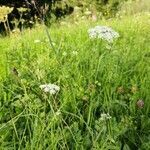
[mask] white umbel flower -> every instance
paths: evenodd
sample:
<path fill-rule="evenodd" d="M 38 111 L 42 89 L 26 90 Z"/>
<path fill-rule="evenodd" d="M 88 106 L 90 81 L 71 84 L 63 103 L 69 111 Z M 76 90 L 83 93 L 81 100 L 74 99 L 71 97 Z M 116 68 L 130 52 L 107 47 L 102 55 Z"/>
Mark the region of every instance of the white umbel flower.
<path fill-rule="evenodd" d="M 111 115 L 110 117 L 109 113 L 105 114 L 106 113 L 102 113 L 100 119 L 102 121 L 111 119 Z"/>
<path fill-rule="evenodd" d="M 53 95 L 60 91 L 60 87 L 54 84 L 43 84 L 45 85 L 40 85 L 40 88 L 46 93 L 51 93 L 49 94 Z"/>
<path fill-rule="evenodd" d="M 110 43 L 112 43 L 114 39 L 118 38 L 119 37 L 119 33 L 115 31 L 111 28 L 106 26 L 97 26 L 88 30 L 89 36 L 91 39 L 97 39 L 95 38 L 105 40 Z"/>

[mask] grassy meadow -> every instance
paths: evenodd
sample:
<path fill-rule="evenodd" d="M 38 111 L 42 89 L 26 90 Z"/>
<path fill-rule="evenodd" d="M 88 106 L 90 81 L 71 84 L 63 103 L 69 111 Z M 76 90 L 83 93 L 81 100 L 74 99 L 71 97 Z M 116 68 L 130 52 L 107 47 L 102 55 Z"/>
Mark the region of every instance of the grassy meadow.
<path fill-rule="evenodd" d="M 93 22 L 89 20 L 77 22 L 76 24 L 66 23 L 53 25 L 48 29 L 52 42 L 52 47 L 44 26 L 40 25 L 31 30 L 29 29 L 25 30 L 21 33 L 14 33 L 8 37 L 0 37 L 0 137 L 0 150 L 53 150 L 57 149 L 70 150 L 86 150 L 90 149 L 95 150 L 134 150 L 139 148 L 141 150 L 150 150 L 150 106 L 149 102 L 150 98 L 150 13 L 142 13 L 132 16 L 123 16 L 125 17 L 106 20 L 100 20 Z M 97 25 L 105 25 L 111 27 L 121 35 L 111 46 L 105 41 L 89 39 L 87 30 Z M 53 95 L 46 93 L 40 89 L 40 85 L 49 83 L 55 84 L 60 87 L 60 91 Z M 144 102 L 144 106 L 138 106 L 138 101 Z"/>

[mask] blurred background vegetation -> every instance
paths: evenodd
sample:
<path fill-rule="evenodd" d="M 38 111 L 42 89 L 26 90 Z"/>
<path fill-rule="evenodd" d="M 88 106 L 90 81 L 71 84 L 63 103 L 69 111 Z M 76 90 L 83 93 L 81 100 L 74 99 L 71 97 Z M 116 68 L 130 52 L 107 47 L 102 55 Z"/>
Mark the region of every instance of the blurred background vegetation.
<path fill-rule="evenodd" d="M 104 18 L 108 19 L 114 17 L 123 15 L 132 14 L 144 11 L 150 11 L 150 5 L 149 0 L 77 0 L 24 0 L 11 0 L 3 1 L 5 0 L 0 0 L 0 31 L 4 31 L 10 32 L 10 30 L 18 28 L 22 29 L 22 27 L 30 27 L 34 26 L 35 22 L 41 22 L 42 18 L 48 24 L 50 24 L 55 21 L 65 17 L 67 16 L 67 17 L 71 15 L 71 18 L 75 21 L 79 19 L 90 19 L 95 20 Z"/>

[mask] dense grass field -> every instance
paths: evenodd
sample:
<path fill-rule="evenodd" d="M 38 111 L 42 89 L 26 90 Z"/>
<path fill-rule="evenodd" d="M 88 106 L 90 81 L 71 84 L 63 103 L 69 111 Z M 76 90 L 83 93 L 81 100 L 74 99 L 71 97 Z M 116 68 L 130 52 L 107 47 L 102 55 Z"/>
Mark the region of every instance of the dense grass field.
<path fill-rule="evenodd" d="M 52 40 L 53 48 L 51 45 L 44 26 L 39 25 L 34 29 L 30 30 L 26 30 L 21 33 L 15 33 L 7 37 L 0 37 L 0 132 L 0 150 L 49 150 L 54 149 L 75 150 L 86 150 L 90 149 L 97 150 L 138 150 L 150 150 L 150 50 L 150 14 L 147 13 L 130 17 L 126 17 L 95 22 L 87 21 L 78 22 L 73 25 L 68 22 L 61 25 L 55 24 L 49 30 L 50 36 Z M 121 35 L 111 46 L 103 41 L 90 39 L 88 35 L 88 29 L 97 25 L 105 25 L 111 27 Z M 54 84 L 60 87 L 60 91 L 53 95 L 44 92 L 40 87 L 41 84 Z"/>

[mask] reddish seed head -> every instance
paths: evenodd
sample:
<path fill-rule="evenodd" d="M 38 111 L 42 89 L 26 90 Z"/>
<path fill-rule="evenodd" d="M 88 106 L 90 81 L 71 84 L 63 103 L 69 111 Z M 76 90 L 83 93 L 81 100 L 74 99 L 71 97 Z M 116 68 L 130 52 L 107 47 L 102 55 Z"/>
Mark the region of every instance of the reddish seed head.
<path fill-rule="evenodd" d="M 144 106 L 144 101 L 142 100 L 138 100 L 137 103 L 136 103 L 138 108 L 142 109 Z"/>

